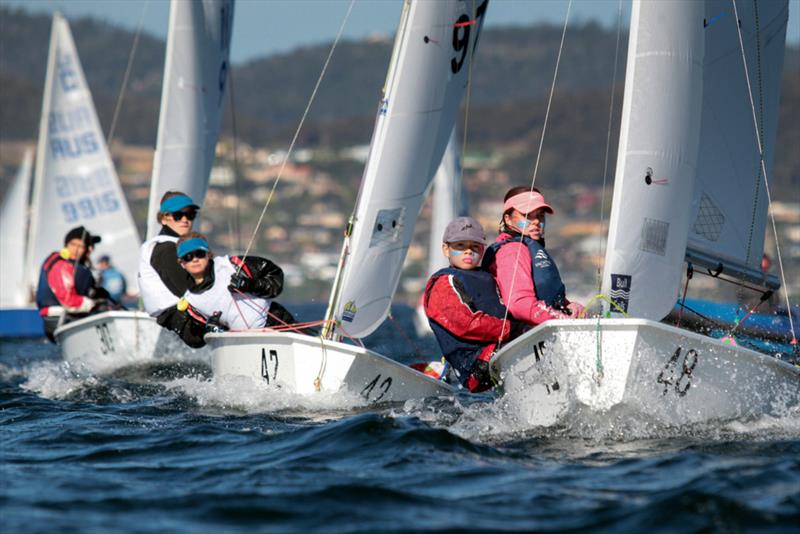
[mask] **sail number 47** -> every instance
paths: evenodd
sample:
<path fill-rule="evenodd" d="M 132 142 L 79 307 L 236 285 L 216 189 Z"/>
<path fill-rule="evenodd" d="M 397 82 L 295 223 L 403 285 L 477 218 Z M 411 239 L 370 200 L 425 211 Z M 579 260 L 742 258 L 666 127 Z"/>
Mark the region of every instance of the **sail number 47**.
<path fill-rule="evenodd" d="M 698 362 L 698 354 L 696 350 L 690 349 L 684 354 L 680 368 L 680 374 L 676 376 L 678 365 L 678 361 L 681 360 L 682 347 L 678 347 L 659 374 L 657 378 L 657 383 L 664 384 L 663 395 L 666 395 L 671 386 L 677 394 L 682 397 L 686 395 L 691 386 L 692 378 L 692 374 Z"/>

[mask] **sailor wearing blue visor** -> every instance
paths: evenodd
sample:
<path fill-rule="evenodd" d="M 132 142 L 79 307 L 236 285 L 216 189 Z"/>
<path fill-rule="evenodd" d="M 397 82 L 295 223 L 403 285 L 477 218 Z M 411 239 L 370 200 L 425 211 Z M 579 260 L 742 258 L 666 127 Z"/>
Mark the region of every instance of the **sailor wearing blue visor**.
<path fill-rule="evenodd" d="M 214 257 L 205 236 L 198 233 L 192 232 L 179 239 L 177 246 L 178 260 L 182 268 L 192 279 L 192 284 L 175 306 L 181 320 L 175 319 L 171 327 L 190 347 L 202 347 L 205 343 L 203 336 L 210 331 L 259 329 L 265 327 L 293 324 L 295 320 L 287 310 L 273 299 L 281 293 L 283 285 L 283 270 L 268 259 L 252 256 L 224 256 Z"/>
<path fill-rule="evenodd" d="M 179 299 L 192 284 L 192 278 L 179 266 L 176 245 L 179 238 L 188 234 L 192 231 L 194 221 L 200 208 L 188 195 L 177 191 L 169 191 L 162 197 L 157 218 L 162 227 L 158 235 L 146 241 L 140 249 L 138 283 L 145 310 L 163 326 L 172 329 L 173 323 L 181 319 L 176 313 L 175 306 Z"/>

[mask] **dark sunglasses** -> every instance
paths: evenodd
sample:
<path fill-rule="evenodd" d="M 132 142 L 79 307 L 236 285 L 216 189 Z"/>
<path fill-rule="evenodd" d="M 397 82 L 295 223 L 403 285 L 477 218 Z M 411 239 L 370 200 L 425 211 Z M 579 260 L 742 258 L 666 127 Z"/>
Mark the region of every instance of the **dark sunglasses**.
<path fill-rule="evenodd" d="M 170 214 L 175 221 L 180 221 L 185 217 L 187 220 L 192 221 L 196 218 L 197 212 L 193 210 L 185 211 L 170 212 Z"/>
<path fill-rule="evenodd" d="M 194 258 L 201 259 L 205 259 L 207 256 L 207 252 L 203 250 L 197 250 L 188 253 L 180 257 L 181 261 L 186 263 L 191 262 Z"/>

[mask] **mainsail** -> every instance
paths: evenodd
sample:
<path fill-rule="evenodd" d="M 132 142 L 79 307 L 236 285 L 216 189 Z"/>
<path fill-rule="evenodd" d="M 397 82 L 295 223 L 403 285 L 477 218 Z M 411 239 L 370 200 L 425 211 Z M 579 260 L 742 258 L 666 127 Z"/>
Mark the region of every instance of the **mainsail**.
<path fill-rule="evenodd" d="M 0 207 L 0 266 L 0 308 L 20 307 L 29 304 L 30 299 L 25 282 L 25 241 L 28 217 L 28 207 L 33 153 L 31 149 L 26 149 L 22 162 L 14 181 L 6 194 Z"/>
<path fill-rule="evenodd" d="M 462 185 L 457 134 L 455 128 L 451 135 L 446 149 L 433 181 L 433 186 L 431 206 L 431 231 L 429 247 L 428 272 L 429 275 L 449 265 L 447 258 L 441 253 L 442 237 L 447 224 L 455 218 L 467 212 L 467 204 Z"/>
<path fill-rule="evenodd" d="M 234 0 L 173 0 L 171 4 L 161 107 L 148 214 L 148 239 L 160 230 L 155 218 L 162 195 L 169 190 L 181 190 L 201 205 L 206 194 L 210 173 L 214 160 L 225 94 L 234 6 Z"/>
<path fill-rule="evenodd" d="M 691 202 L 697 168 L 703 81 L 704 35 L 704 3 L 692 1 L 650 2 L 633 0 L 624 100 L 616 176 L 602 290 L 621 308 L 633 316 L 661 320 L 674 306 L 682 274 L 682 265 L 687 243 Z"/>
<path fill-rule="evenodd" d="M 70 228 L 81 225 L 102 239 L 93 256 L 107 254 L 130 282 L 137 274 L 139 237 L 107 148 L 67 21 L 57 13 L 53 20 L 38 145 L 26 270 L 27 286 L 33 290 L 38 278 L 38 268 L 47 254 L 63 247 L 63 237 Z"/>
<path fill-rule="evenodd" d="M 705 58 L 703 64 L 703 99 L 701 111 L 701 130 L 696 183 L 690 221 L 687 259 L 693 263 L 743 279 L 777 287 L 777 280 L 765 280 L 760 267 L 763 252 L 768 203 L 764 179 L 761 172 L 759 151 L 733 7 L 729 0 L 706 0 L 705 5 Z M 768 173 L 772 171 L 777 130 L 778 106 L 788 14 L 788 0 L 768 2 L 739 2 L 737 6 L 758 126 L 764 149 L 764 161 Z"/>
<path fill-rule="evenodd" d="M 455 122 L 457 110 L 468 81 L 468 75 L 489 0 L 452 0 L 431 2 L 406 0 L 382 99 L 379 106 L 370 152 L 352 221 L 351 237 L 345 242 L 344 265 L 339 286 L 334 291 L 333 316 L 343 333 L 356 337 L 366 336 L 376 329 L 388 313 L 423 199 L 441 159 Z"/>

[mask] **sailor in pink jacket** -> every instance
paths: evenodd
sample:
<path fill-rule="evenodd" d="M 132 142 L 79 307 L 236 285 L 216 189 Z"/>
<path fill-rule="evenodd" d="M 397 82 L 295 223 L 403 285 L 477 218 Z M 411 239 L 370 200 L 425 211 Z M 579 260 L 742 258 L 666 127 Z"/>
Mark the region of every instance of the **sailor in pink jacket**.
<path fill-rule="evenodd" d="M 554 260 L 544 248 L 544 233 L 546 213 L 554 214 L 553 208 L 545 202 L 543 195 L 536 188 L 522 187 L 512 188 L 505 196 L 503 220 L 501 224 L 501 232 L 494 244 L 487 249 L 482 266 L 495 277 L 503 301 L 514 318 L 534 326 L 551 319 L 577 318 L 583 310 L 583 306 L 566 298 L 564 286 Z"/>

